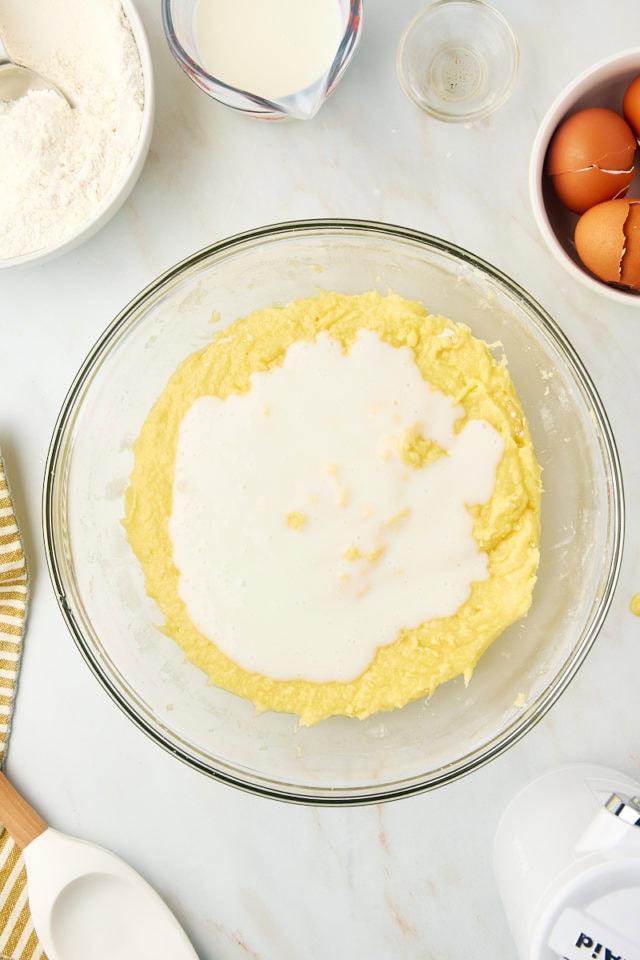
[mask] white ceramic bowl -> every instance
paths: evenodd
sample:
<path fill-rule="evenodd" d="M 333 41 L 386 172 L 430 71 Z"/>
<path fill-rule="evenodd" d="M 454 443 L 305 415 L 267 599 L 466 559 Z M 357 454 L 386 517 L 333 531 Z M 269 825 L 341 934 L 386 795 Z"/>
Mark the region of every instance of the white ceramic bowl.
<path fill-rule="evenodd" d="M 45 473 L 44 524 L 49 570 L 62 613 L 82 655 L 112 698 L 137 725 L 174 756 L 215 778 L 278 799 L 335 804 L 378 802 L 443 785 L 491 760 L 531 729 L 561 694 L 593 644 L 611 601 L 621 559 L 624 505 L 620 466 L 607 418 L 590 377 L 559 327 L 522 288 L 478 257 L 437 238 L 385 223 L 318 220 L 263 227 L 217 243 L 175 266 L 140 293 L 117 317 L 91 351 L 69 391 L 56 426 Z M 211 340 L 213 311 L 225 325 L 255 309 L 311 295 L 320 287 L 350 293 L 392 289 L 470 326 L 476 336 L 503 346 L 529 425 L 544 479 L 540 569 L 529 616 L 507 629 L 481 659 L 467 687 L 461 677 L 441 686 L 432 697 L 360 721 L 338 716 L 304 729 L 291 714 L 266 712 L 257 716 L 251 703 L 212 685 L 170 638 L 157 629 L 163 615 L 145 592 L 142 571 L 128 544 L 123 527 L 124 496 L 133 463 L 133 442 L 153 404 L 181 359 Z"/>
<path fill-rule="evenodd" d="M 136 148 L 128 164 L 101 202 L 96 206 L 91 217 L 83 222 L 76 232 L 59 243 L 33 251 L 25 255 L 6 259 L 0 258 L 0 269 L 39 264 L 72 250 L 93 235 L 109 221 L 125 202 L 138 179 L 146 160 L 151 140 L 155 110 L 155 87 L 151 57 L 148 41 L 142 22 L 132 0 L 120 0 L 123 11 L 129 24 L 138 50 L 143 76 L 143 91 L 144 99 L 143 116 Z"/>
<path fill-rule="evenodd" d="M 571 276 L 594 292 L 621 303 L 636 303 L 640 308 L 640 294 L 600 281 L 583 266 L 576 252 L 573 237 L 578 216 L 564 207 L 557 198 L 550 180 L 545 173 L 545 160 L 549 144 L 557 127 L 564 119 L 580 110 L 590 107 L 607 107 L 621 113 L 623 94 L 630 81 L 640 74 L 640 46 L 614 55 L 585 70 L 560 92 L 549 108 L 541 123 L 533 144 L 529 172 L 530 197 L 536 222 L 549 249 L 555 258 Z M 636 173 L 627 196 L 640 196 L 640 174 Z"/>

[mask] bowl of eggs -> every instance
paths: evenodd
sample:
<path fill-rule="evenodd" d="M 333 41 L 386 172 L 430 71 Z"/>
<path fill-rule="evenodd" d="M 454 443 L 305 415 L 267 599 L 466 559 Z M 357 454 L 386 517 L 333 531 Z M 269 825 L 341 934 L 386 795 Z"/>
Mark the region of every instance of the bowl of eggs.
<path fill-rule="evenodd" d="M 640 168 L 637 148 L 640 141 L 640 48 L 633 48 L 602 61 L 581 74 L 559 94 L 548 110 L 540 126 L 533 145 L 530 167 L 530 197 L 537 224 L 550 251 L 572 276 L 595 292 L 622 303 L 640 303 Z"/>

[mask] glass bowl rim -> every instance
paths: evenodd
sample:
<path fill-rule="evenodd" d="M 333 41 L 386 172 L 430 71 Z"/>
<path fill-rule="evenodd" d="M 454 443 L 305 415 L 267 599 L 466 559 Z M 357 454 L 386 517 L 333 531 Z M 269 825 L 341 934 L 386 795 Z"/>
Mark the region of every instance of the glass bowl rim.
<path fill-rule="evenodd" d="M 150 739 L 189 766 L 218 781 L 256 795 L 294 803 L 322 806 L 355 806 L 384 802 L 422 793 L 454 781 L 485 765 L 516 743 L 540 721 L 572 681 L 597 638 L 610 607 L 621 568 L 624 537 L 625 502 L 621 465 L 613 432 L 597 389 L 574 347 L 552 316 L 518 283 L 479 256 L 451 242 L 418 230 L 380 221 L 343 218 L 317 218 L 268 224 L 232 235 L 201 248 L 158 275 L 121 309 L 92 346 L 72 381 L 55 423 L 47 455 L 42 492 L 43 534 L 48 571 L 63 618 L 83 658 L 107 694 Z M 55 531 L 55 490 L 58 467 L 65 454 L 67 434 L 73 425 L 84 394 L 115 342 L 133 326 L 140 310 L 173 281 L 206 262 L 211 264 L 248 246 L 309 235 L 317 237 L 336 234 L 406 241 L 470 265 L 498 286 L 509 298 L 525 303 L 529 317 L 554 345 L 583 394 L 588 398 L 600 440 L 600 452 L 612 493 L 608 500 L 608 522 L 610 553 L 599 604 L 561 668 L 533 703 L 490 740 L 439 769 L 374 785 L 341 787 L 284 784 L 261 773 L 248 775 L 228 761 L 203 761 L 175 742 L 181 738 L 175 733 L 173 742 L 136 710 L 101 665 L 101 661 L 77 623 L 67 597 Z"/>

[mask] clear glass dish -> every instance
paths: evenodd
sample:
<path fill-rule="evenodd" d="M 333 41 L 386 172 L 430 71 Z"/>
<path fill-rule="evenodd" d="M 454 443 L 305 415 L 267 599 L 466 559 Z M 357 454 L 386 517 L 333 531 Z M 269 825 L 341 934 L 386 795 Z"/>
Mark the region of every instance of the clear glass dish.
<path fill-rule="evenodd" d="M 335 89 L 343 75 L 356 49 L 361 35 L 363 12 L 363 0 L 336 0 L 339 6 L 343 22 L 344 31 L 335 55 L 326 72 L 307 88 L 275 100 L 269 100 L 250 91 L 231 86 L 209 73 L 203 64 L 194 29 L 194 16 L 197 0 L 162 0 L 162 14 L 165 37 L 173 56 L 189 78 L 208 95 L 219 102 L 253 118 L 273 120 L 288 119 L 310 119 L 316 114 L 326 99 Z"/>
<path fill-rule="evenodd" d="M 502 105 L 511 93 L 517 78 L 519 66 L 519 48 L 511 27 L 500 13 L 482 0 L 437 0 L 417 14 L 406 26 L 398 46 L 396 65 L 399 81 L 405 93 L 417 106 L 436 119 L 451 122 L 470 122 L 488 115 Z"/>
<path fill-rule="evenodd" d="M 585 368 L 559 327 L 520 286 L 479 258 L 444 241 L 407 229 L 373 222 L 317 220 L 263 227 L 220 242 L 191 256 L 154 281 L 123 309 L 93 348 L 73 382 L 58 419 L 50 447 L 44 491 L 44 527 L 49 569 L 63 615 L 82 655 L 111 697 L 142 730 L 175 756 L 212 777 L 262 795 L 302 802 L 341 804 L 383 801 L 446 784 L 497 756 L 531 729 L 562 693 L 591 648 L 611 602 L 621 559 L 623 532 L 623 489 L 616 447 L 604 409 Z M 509 628 L 482 657 L 467 688 L 461 678 L 440 687 L 431 698 L 361 721 L 337 717 L 303 729 L 292 715 L 255 712 L 250 703 L 210 685 L 202 672 L 186 662 L 179 647 L 157 629 L 162 615 L 144 592 L 142 572 L 123 534 L 123 498 L 133 461 L 132 445 L 149 410 L 180 360 L 210 340 L 212 312 L 218 312 L 224 325 L 256 308 L 313 294 L 320 288 L 350 293 L 390 288 L 470 326 L 477 337 L 502 345 L 529 423 L 544 479 L 541 560 L 532 608 L 527 618 Z"/>

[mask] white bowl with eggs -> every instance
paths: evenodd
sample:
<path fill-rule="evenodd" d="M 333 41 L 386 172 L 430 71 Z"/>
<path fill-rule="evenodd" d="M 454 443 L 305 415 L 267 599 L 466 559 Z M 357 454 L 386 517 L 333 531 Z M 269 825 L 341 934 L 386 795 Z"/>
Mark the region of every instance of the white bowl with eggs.
<path fill-rule="evenodd" d="M 530 199 L 537 225 L 547 246 L 554 257 L 572 277 L 595 293 L 620 303 L 640 305 L 640 291 L 598 279 L 583 263 L 576 249 L 574 237 L 580 215 L 567 208 L 558 197 L 547 168 L 549 149 L 557 130 L 569 118 L 581 111 L 591 108 L 606 108 L 614 111 L 622 117 L 622 105 L 625 92 L 633 80 L 640 75 L 640 46 L 611 56 L 584 71 L 562 90 L 550 106 L 540 125 L 533 144 L 529 172 Z M 636 150 L 635 161 L 635 174 L 625 195 L 627 199 L 640 198 L 640 155 Z M 594 231 L 593 244 L 599 244 L 598 231 Z M 640 241 L 640 231 L 634 234 Z"/>
<path fill-rule="evenodd" d="M 33 103 L 31 97 L 11 102 L 0 116 L 0 130 L 7 147 L 1 169 L 5 194 L 0 193 L 0 206 L 8 227 L 0 241 L 0 269 L 39 264 L 76 248 L 103 227 L 123 205 L 137 181 L 145 163 L 151 140 L 154 117 L 154 79 L 149 45 L 141 19 L 131 0 L 120 0 L 119 5 L 94 3 L 88 13 L 80 0 L 57 1 L 43 8 L 36 0 L 28 0 L 4 12 L 0 24 L 9 52 L 17 61 L 37 69 L 57 86 L 69 101 Z M 24 130 L 29 131 L 29 156 L 21 158 L 21 139 Z"/>

